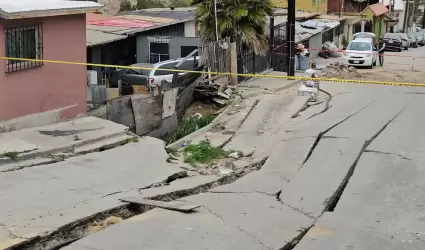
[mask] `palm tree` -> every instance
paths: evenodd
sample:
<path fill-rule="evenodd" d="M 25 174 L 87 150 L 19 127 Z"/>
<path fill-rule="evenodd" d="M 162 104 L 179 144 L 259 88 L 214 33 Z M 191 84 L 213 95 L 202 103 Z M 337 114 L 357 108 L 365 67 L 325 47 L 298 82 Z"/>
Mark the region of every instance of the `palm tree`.
<path fill-rule="evenodd" d="M 268 17 L 274 14 L 274 6 L 271 0 L 217 0 L 217 10 L 218 30 L 219 38 L 231 37 L 233 41 L 239 38 L 243 45 L 253 49 L 254 53 L 259 54 L 264 54 L 267 50 L 267 23 Z M 205 42 L 216 41 L 216 36 L 214 12 L 214 0 L 196 0 L 192 3 L 197 5 L 196 18 L 199 24 L 200 30 L 200 37 Z"/>

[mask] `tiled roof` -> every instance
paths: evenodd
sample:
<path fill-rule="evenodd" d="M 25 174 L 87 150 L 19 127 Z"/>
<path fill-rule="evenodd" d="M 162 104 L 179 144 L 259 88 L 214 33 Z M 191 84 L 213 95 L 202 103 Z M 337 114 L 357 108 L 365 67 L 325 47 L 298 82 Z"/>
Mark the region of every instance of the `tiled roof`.
<path fill-rule="evenodd" d="M 369 5 L 369 7 L 368 8 L 373 12 L 375 16 L 380 16 L 388 12 L 389 11 L 385 5 L 381 3 L 377 3 L 375 4 Z"/>
<path fill-rule="evenodd" d="M 166 26 L 192 20 L 195 18 L 195 8 L 180 8 L 173 10 L 164 8 L 162 9 L 150 9 L 134 11 L 127 11 L 115 16 L 111 16 L 96 14 L 87 14 L 86 20 L 87 38 L 87 46 L 91 46 L 108 43 L 117 40 L 124 39 L 129 35 Z"/>

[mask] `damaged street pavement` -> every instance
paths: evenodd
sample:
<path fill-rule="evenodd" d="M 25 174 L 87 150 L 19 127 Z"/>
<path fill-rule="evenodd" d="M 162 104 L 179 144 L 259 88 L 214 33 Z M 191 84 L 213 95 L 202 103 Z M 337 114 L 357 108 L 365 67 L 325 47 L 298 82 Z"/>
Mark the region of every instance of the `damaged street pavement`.
<path fill-rule="evenodd" d="M 266 93 L 241 100 L 232 106 L 238 109 L 215 119 L 222 130 L 205 130 L 191 138 L 196 141 L 207 136 L 212 143 L 244 155 L 232 163 L 232 172 L 200 174 L 196 168 L 180 161 L 170 160 L 163 141 L 148 137 L 133 139 L 122 145 L 105 150 L 92 151 L 70 157 L 60 161 L 7 170 L 0 173 L 0 249 L 103 249 L 108 250 L 167 249 L 243 249 L 247 250 L 272 249 L 318 250 L 343 249 L 380 249 L 409 250 L 425 248 L 425 217 L 424 213 L 425 169 L 420 167 L 424 161 L 425 138 L 423 132 L 425 121 L 422 116 L 425 99 L 425 92 L 422 88 L 338 83 L 321 83 L 321 88 L 330 93 L 330 97 L 322 93 L 319 102 L 310 103 L 307 98 L 295 96 L 296 86 L 286 91 Z"/>

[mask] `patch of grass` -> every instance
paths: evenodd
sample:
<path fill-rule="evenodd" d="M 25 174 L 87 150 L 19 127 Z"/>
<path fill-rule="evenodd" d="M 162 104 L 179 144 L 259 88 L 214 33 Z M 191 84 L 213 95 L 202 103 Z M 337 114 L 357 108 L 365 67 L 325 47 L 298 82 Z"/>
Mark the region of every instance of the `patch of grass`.
<path fill-rule="evenodd" d="M 2 157 L 6 157 L 12 160 L 17 160 L 18 158 L 19 152 L 15 151 L 11 151 L 9 152 L 5 152 L 2 154 L 1 155 Z"/>
<path fill-rule="evenodd" d="M 190 117 L 192 118 L 182 120 L 182 121 L 176 131 L 174 131 L 171 135 L 169 139 L 169 143 L 175 142 L 176 141 L 190 134 L 203 127 L 204 127 L 210 123 L 214 120 L 215 116 L 211 115 L 207 116 L 197 117 Z"/>
<path fill-rule="evenodd" d="M 209 140 L 203 140 L 196 144 L 193 144 L 189 145 L 183 149 L 183 152 L 185 157 L 184 161 L 189 164 L 193 165 L 196 163 L 206 164 L 211 162 L 216 159 L 227 157 L 229 154 L 229 152 L 219 147 L 214 147 Z"/>

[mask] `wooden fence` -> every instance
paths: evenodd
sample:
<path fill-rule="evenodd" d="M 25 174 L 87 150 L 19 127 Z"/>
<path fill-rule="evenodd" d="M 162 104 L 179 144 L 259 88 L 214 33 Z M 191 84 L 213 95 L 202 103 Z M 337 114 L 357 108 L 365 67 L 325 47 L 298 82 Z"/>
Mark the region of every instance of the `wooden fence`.
<path fill-rule="evenodd" d="M 200 52 L 201 56 L 201 65 L 205 65 L 205 68 L 210 72 L 231 72 L 231 62 L 230 41 L 230 37 L 223 40 L 202 45 Z M 208 77 L 212 80 L 215 80 L 218 84 L 222 85 L 227 85 L 230 81 L 230 76 L 218 75 L 211 75 Z"/>

